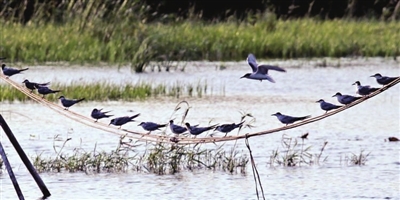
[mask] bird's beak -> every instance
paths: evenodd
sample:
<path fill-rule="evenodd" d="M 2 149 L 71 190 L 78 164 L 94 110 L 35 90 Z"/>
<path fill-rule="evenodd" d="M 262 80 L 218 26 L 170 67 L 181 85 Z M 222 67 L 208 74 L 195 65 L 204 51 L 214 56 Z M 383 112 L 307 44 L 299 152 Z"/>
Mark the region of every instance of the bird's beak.
<path fill-rule="evenodd" d="M 336 94 L 332 96 L 333 97 L 337 96 L 336 95 Z"/>
<path fill-rule="evenodd" d="M 351 84 L 353 85 L 357 84 L 355 83 Z"/>

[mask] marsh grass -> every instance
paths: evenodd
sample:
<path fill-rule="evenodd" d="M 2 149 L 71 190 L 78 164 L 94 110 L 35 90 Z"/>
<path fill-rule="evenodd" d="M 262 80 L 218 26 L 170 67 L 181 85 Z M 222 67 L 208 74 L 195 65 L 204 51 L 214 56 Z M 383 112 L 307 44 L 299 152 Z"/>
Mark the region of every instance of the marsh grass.
<path fill-rule="evenodd" d="M 143 82 L 121 85 L 117 85 L 103 82 L 91 83 L 73 83 L 68 85 L 55 83 L 51 85 L 52 89 L 62 90 L 59 93 L 46 95 L 45 98 L 51 101 L 57 101 L 60 94 L 67 96 L 69 98 L 80 98 L 84 97 L 92 101 L 110 101 L 108 100 L 116 101 L 121 100 L 125 101 L 132 100 L 143 100 L 148 98 L 165 97 L 171 97 L 175 98 L 186 97 L 201 97 L 213 94 L 208 89 L 208 85 L 206 81 L 200 81 L 194 84 L 177 82 L 168 85 L 166 84 L 154 84 Z M 0 84 L 0 101 L 27 101 L 29 98 L 19 91 L 8 85 Z"/>
<path fill-rule="evenodd" d="M 244 153 L 232 148 L 227 152 L 223 150 L 222 145 L 212 149 L 203 148 L 201 145 L 188 145 L 182 146 L 158 143 L 140 143 L 130 140 L 126 141 L 122 136 L 116 149 L 110 152 L 98 151 L 96 145 L 93 150 L 87 151 L 80 147 L 75 148 L 71 151 L 64 150 L 65 145 L 71 138 L 61 141 L 57 141 L 57 136 L 54 137 L 54 148 L 55 156 L 46 157 L 41 154 L 32 157 L 33 163 L 36 168 L 39 172 L 73 172 L 96 173 L 111 173 L 135 171 L 142 172 L 149 172 L 160 175 L 178 173 L 187 170 L 191 171 L 198 170 L 219 170 L 226 171 L 230 173 L 245 173 L 248 159 Z M 56 148 L 56 142 L 62 142 L 61 148 Z"/>
<path fill-rule="evenodd" d="M 400 23 L 396 21 L 388 22 L 369 20 L 331 20 L 323 21 L 308 19 L 288 20 L 284 21 L 276 20 L 273 15 L 268 17 L 260 17 L 251 23 L 244 21 L 231 21 L 208 23 L 195 20 L 189 20 L 172 23 L 143 23 L 139 21 L 127 21 L 132 18 L 118 18 L 119 23 L 107 23 L 101 20 L 92 19 L 82 29 L 82 23 L 72 20 L 61 25 L 38 23 L 32 23 L 25 25 L 2 21 L 0 33 L 2 42 L 1 56 L 9 58 L 8 62 L 19 61 L 34 63 L 40 63 L 50 61 L 65 61 L 71 63 L 96 63 L 101 62 L 125 64 L 130 63 L 133 71 L 140 72 L 147 67 L 156 66 L 160 69 L 170 70 L 172 61 L 205 60 L 217 61 L 236 60 L 244 60 L 250 51 L 259 57 L 266 58 L 330 57 L 359 56 L 400 56 Z"/>
<path fill-rule="evenodd" d="M 368 159 L 367 159 L 370 154 L 370 153 L 365 154 L 364 151 L 365 150 L 361 150 L 359 154 L 351 153 L 351 155 L 347 155 L 345 156 L 345 160 L 348 165 L 357 165 L 362 166 L 360 165 L 365 165 Z"/>
<path fill-rule="evenodd" d="M 301 137 L 301 144 L 297 138 L 289 137 L 283 134 L 281 142 L 283 150 L 278 150 L 280 149 L 273 150 L 270 156 L 270 160 L 269 165 L 272 166 L 279 165 L 277 166 L 292 167 L 301 166 L 301 164 L 305 164 L 310 166 L 314 164 L 320 164 L 322 154 L 328 142 L 324 142 L 324 143 L 319 154 L 315 154 L 311 153 L 311 146 L 305 146 L 304 142 L 306 138 Z M 322 162 L 326 161 L 327 157 L 325 157 Z"/>

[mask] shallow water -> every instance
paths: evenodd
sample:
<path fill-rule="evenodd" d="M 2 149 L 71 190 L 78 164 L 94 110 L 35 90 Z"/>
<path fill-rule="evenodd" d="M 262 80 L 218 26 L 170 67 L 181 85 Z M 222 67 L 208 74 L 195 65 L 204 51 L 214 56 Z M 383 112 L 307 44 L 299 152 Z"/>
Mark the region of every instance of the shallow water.
<path fill-rule="evenodd" d="M 256 118 L 255 127 L 243 132 L 255 132 L 283 126 L 272 114 L 278 112 L 295 116 L 309 115 L 316 116 L 323 113 L 316 101 L 322 98 L 337 105 L 336 99 L 331 96 L 337 92 L 355 95 L 355 86 L 350 85 L 358 80 L 364 85 L 379 87 L 374 79 L 369 76 L 378 72 L 385 75 L 400 76 L 400 64 L 396 61 L 378 58 L 368 59 L 348 59 L 334 60 L 328 63 L 342 66 L 315 67 L 321 60 L 269 61 L 287 69 L 288 73 L 270 72 L 276 84 L 238 78 L 251 69 L 245 62 L 233 63 L 223 63 L 227 69 L 218 70 L 219 63 L 191 63 L 186 66 L 185 71 L 159 72 L 138 74 L 130 73 L 129 68 L 103 67 L 33 67 L 22 75 L 12 77 L 13 80 L 22 82 L 25 77 L 33 81 L 49 81 L 63 83 L 105 81 L 119 84 L 142 81 L 157 83 L 197 83 L 204 80 L 214 91 L 204 98 L 161 98 L 130 102 L 95 102 L 90 100 L 72 107 L 73 111 L 89 114 L 94 106 L 112 110 L 116 116 L 132 114 L 129 110 L 142 113 L 138 120 L 165 123 L 171 118 L 179 118 L 179 115 L 172 115 L 174 107 L 182 100 L 187 100 L 191 107 L 186 120 L 194 124 L 206 125 L 210 121 L 218 123 L 238 122 L 241 116 L 240 112 L 249 112 Z M 385 198 L 400 199 L 400 143 L 391 143 L 384 140 L 391 136 L 400 137 L 400 85 L 396 86 L 352 108 L 326 119 L 294 129 L 249 139 L 261 179 L 266 199 L 380 199 Z M 80 173 L 42 173 L 41 176 L 52 194 L 49 199 L 186 199 L 256 199 L 255 186 L 250 164 L 248 166 L 246 175 L 204 170 L 162 176 L 141 172 L 88 174 Z M 62 139 L 73 138 L 67 143 L 66 150 L 81 147 L 90 151 L 97 142 L 97 149 L 109 151 L 115 148 L 119 140 L 118 136 L 90 128 L 62 116 L 39 104 L 29 102 L 25 103 L 0 103 L 0 112 L 5 118 L 28 156 L 39 154 L 54 156 L 53 139 L 57 133 Z M 312 146 L 311 153 L 317 154 L 325 141 L 329 142 L 322 155 L 328 159 L 318 165 L 287 168 L 279 166 L 270 167 L 269 160 L 272 150 L 282 149 L 281 142 L 282 135 L 297 137 L 307 132 L 310 134 L 304 146 Z M 26 199 L 36 199 L 41 196 L 40 191 L 20 160 L 6 137 L 2 134 L 1 140 Z M 15 199 L 16 195 L 6 170 L 0 176 L 0 199 Z M 370 154 L 365 166 L 349 166 L 344 160 L 353 153 L 358 155 L 361 150 Z M 125 128 L 137 131 L 143 131 L 134 123 L 129 123 Z M 242 139 L 238 143 L 238 149 L 248 153 Z M 57 141 L 55 145 L 60 146 L 63 141 Z M 229 141 L 226 146 L 233 144 Z"/>

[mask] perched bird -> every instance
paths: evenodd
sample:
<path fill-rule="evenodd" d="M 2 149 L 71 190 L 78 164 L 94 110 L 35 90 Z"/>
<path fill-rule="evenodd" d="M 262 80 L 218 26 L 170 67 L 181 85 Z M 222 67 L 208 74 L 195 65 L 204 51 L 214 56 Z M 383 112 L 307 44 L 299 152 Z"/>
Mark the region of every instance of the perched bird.
<path fill-rule="evenodd" d="M 36 89 L 37 88 L 39 94 L 42 94 L 42 98 L 44 98 L 45 95 L 59 92 L 62 90 L 53 90 L 49 88 L 46 86 L 42 86 L 36 85 Z"/>
<path fill-rule="evenodd" d="M 375 75 L 369 76 L 371 77 L 375 77 L 378 84 L 385 85 L 386 85 L 398 78 L 400 77 L 392 77 L 382 76 L 381 74 L 377 73 Z"/>
<path fill-rule="evenodd" d="M 272 116 L 276 116 L 280 122 L 286 125 L 294 123 L 294 122 L 304 120 L 311 117 L 310 115 L 301 117 L 294 117 L 286 115 L 284 115 L 279 112 L 278 112 L 274 114 L 272 114 Z"/>
<path fill-rule="evenodd" d="M 112 124 L 116 126 L 120 126 L 119 127 L 120 130 L 121 126 L 129 122 L 133 122 L 135 120 L 132 120 L 140 115 L 140 113 L 137 114 L 133 116 L 127 116 L 115 118 L 110 121 L 109 125 Z"/>
<path fill-rule="evenodd" d="M 190 134 L 194 135 L 198 135 L 206 131 L 208 131 L 215 128 L 217 126 L 216 124 L 211 126 L 205 127 L 198 127 L 198 125 L 191 126 L 189 123 L 185 123 L 185 125 L 189 131 Z"/>
<path fill-rule="evenodd" d="M 360 82 L 358 81 L 357 81 L 351 85 L 357 85 L 357 94 L 364 96 L 369 95 L 369 94 L 374 92 L 380 88 L 373 88 L 368 85 L 362 86 Z"/>
<path fill-rule="evenodd" d="M 337 97 L 338 102 L 342 104 L 347 105 L 363 97 L 357 97 L 349 95 L 343 95 L 339 92 L 336 93 L 336 94 L 331 97 Z"/>
<path fill-rule="evenodd" d="M 21 69 L 17 69 L 9 67 L 8 67 L 4 64 L 2 64 L 2 70 L 4 75 L 9 77 L 13 75 L 17 74 L 21 72 L 30 69 L 28 68 Z"/>
<path fill-rule="evenodd" d="M 97 119 L 106 118 L 113 116 L 114 115 L 108 115 L 106 114 L 112 111 L 104 111 L 103 113 L 102 109 L 98 109 L 94 108 L 91 113 L 91 117 L 97 120 L 94 122 L 96 122 L 99 120 Z"/>
<path fill-rule="evenodd" d="M 174 124 L 173 120 L 170 120 L 170 126 L 169 124 L 171 131 L 175 134 L 181 134 L 187 131 L 187 128 Z"/>
<path fill-rule="evenodd" d="M 159 124 L 152 122 L 142 122 L 137 126 L 142 126 L 143 129 L 149 131 L 148 135 L 149 134 L 151 133 L 151 131 L 160 130 L 158 129 L 164 127 L 168 124 Z"/>
<path fill-rule="evenodd" d="M 86 98 L 77 99 L 79 100 L 73 99 L 67 99 L 63 96 L 60 96 L 59 98 L 61 102 L 64 107 L 65 111 L 66 110 L 70 109 L 68 108 L 75 104 L 79 102 L 84 100 Z"/>
<path fill-rule="evenodd" d="M 216 130 L 220 132 L 225 133 L 225 136 L 224 137 L 230 132 L 235 129 L 239 127 L 239 129 L 240 129 L 245 121 L 243 121 L 238 124 L 233 123 L 231 124 L 224 124 L 216 126 L 217 127 L 213 130 Z"/>
<path fill-rule="evenodd" d="M 321 109 L 327 111 L 324 113 L 326 113 L 331 110 L 340 108 L 341 107 L 343 106 L 336 105 L 326 102 L 322 99 L 321 99 L 316 102 L 321 104 L 320 105 Z"/>
<path fill-rule="evenodd" d="M 254 55 L 253 54 L 249 54 L 247 58 L 247 61 L 250 66 L 252 69 L 252 73 L 247 73 L 240 78 L 245 78 L 257 80 L 263 81 L 261 80 L 267 80 L 273 83 L 275 83 L 274 79 L 270 76 L 268 74 L 268 70 L 273 70 L 282 72 L 286 72 L 286 70 L 277 66 L 266 65 L 262 65 L 258 64 Z"/>
<path fill-rule="evenodd" d="M 31 90 L 31 94 L 33 91 L 34 90 L 39 87 L 43 87 L 48 85 L 51 82 L 44 83 L 40 83 L 30 82 L 30 81 L 26 79 L 21 83 L 24 83 L 26 87 L 27 88 Z"/>

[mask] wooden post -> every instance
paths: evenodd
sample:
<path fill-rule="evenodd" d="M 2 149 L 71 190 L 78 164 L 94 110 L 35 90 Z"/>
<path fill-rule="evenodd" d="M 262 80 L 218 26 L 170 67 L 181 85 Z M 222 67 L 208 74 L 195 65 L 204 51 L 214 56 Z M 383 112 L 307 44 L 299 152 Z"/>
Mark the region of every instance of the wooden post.
<path fill-rule="evenodd" d="M 1 143 L 0 141 L 0 153 L 5 166 L 7 170 L 11 180 L 13 184 L 17 194 L 20 200 L 24 200 L 24 197 L 18 183 L 16 178 L 13 172 L 10 164 L 6 156 L 5 152 Z"/>
<path fill-rule="evenodd" d="M 4 119 L 0 113 L 0 125 L 3 129 L 5 133 L 16 150 L 20 157 L 23 162 L 34 179 L 38 186 L 42 192 L 43 196 L 43 198 L 47 198 L 51 195 L 49 191 L 39 175 L 34 167 L 19 144 L 17 140 L 13 134 L 11 130 Z"/>

